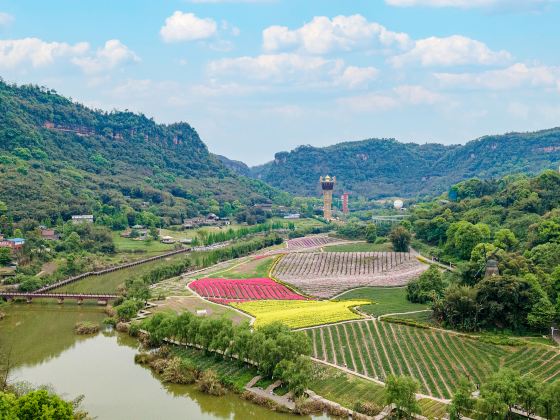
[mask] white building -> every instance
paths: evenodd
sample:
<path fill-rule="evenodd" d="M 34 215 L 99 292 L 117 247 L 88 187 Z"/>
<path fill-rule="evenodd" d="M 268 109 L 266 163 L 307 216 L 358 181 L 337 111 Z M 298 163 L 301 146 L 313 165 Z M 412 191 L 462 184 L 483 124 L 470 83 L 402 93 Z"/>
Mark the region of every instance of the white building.
<path fill-rule="evenodd" d="M 76 224 L 85 223 L 93 223 L 94 219 L 94 216 L 92 215 L 73 215 L 72 218 L 72 223 Z"/>

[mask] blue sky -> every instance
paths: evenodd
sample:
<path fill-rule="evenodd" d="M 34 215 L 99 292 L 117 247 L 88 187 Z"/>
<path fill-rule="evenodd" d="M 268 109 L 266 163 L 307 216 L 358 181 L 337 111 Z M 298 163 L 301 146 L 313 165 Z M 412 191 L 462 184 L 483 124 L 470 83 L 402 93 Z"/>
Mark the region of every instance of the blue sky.
<path fill-rule="evenodd" d="M 212 151 L 255 165 L 273 159 L 275 152 L 289 150 L 301 144 L 327 145 L 342 141 L 389 137 L 405 142 L 459 144 L 486 134 L 543 129 L 560 125 L 560 3 L 556 0 L 196 0 L 159 1 L 131 0 L 85 2 L 73 0 L 0 0 L 0 76 L 7 81 L 45 85 L 88 105 L 106 110 L 127 109 L 144 113 L 160 122 L 186 121 L 193 125 Z"/>

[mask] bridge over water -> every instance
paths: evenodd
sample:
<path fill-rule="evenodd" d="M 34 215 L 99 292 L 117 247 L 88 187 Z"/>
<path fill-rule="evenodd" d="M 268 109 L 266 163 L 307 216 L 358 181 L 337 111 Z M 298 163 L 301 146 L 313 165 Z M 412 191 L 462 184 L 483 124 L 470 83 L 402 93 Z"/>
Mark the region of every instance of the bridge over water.
<path fill-rule="evenodd" d="M 27 303 L 31 303 L 33 299 L 56 299 L 61 304 L 67 299 L 76 300 L 78 304 L 82 304 L 86 300 L 94 300 L 101 304 L 106 305 L 108 301 L 120 297 L 116 294 L 94 293 L 55 293 L 33 292 L 28 293 L 22 292 L 0 292 L 0 297 L 8 301 L 20 298 L 25 299 Z"/>

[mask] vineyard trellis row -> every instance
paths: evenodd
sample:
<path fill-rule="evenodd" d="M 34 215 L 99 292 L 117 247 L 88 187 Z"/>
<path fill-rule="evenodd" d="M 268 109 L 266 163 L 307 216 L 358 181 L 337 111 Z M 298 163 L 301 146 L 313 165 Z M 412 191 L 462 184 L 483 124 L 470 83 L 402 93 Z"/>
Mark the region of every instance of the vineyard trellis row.
<path fill-rule="evenodd" d="M 303 249 L 312 248 L 316 248 L 324 246 L 342 242 L 347 242 L 340 239 L 328 237 L 329 236 L 308 236 L 299 238 L 291 239 L 287 241 L 287 248 L 291 250 Z"/>
<path fill-rule="evenodd" d="M 315 252 L 311 253 L 295 253 L 284 255 L 274 267 L 274 277 L 282 280 L 295 286 L 306 293 L 322 297 L 331 297 L 343 291 L 360 286 L 401 286 L 420 275 L 428 266 L 419 262 L 414 253 L 400 252 Z"/>
<path fill-rule="evenodd" d="M 313 343 L 314 357 L 354 371 L 367 376 L 384 381 L 388 374 L 400 374 L 409 375 L 417 379 L 420 384 L 421 392 L 439 398 L 451 398 L 452 392 L 458 385 L 461 379 L 466 377 L 475 383 L 480 384 L 501 366 L 510 367 L 519 371 L 523 374 L 530 373 L 545 383 L 560 379 L 560 350 L 533 345 L 514 347 L 498 346 L 444 331 L 420 329 L 409 326 L 374 320 L 369 320 L 345 324 L 318 327 L 306 331 Z"/>

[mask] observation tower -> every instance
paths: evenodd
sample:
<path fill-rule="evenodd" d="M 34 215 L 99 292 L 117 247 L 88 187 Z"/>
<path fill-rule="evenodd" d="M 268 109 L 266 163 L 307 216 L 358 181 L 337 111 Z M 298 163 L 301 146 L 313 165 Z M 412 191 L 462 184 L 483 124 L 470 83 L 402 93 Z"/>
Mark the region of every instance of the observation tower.
<path fill-rule="evenodd" d="M 323 194 L 324 204 L 323 208 L 324 212 L 324 218 L 327 220 L 332 220 L 332 195 L 333 191 L 336 181 L 336 177 L 331 178 L 328 174 L 326 177 L 320 177 L 320 182 Z"/>

